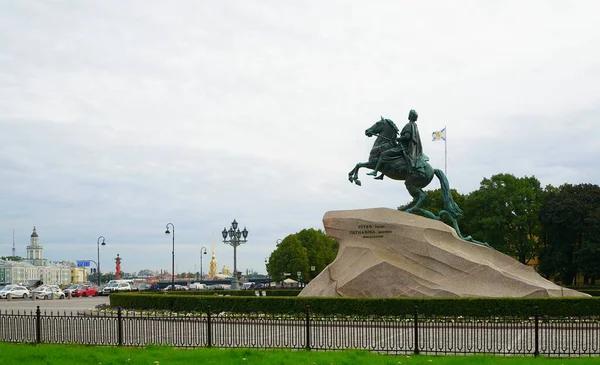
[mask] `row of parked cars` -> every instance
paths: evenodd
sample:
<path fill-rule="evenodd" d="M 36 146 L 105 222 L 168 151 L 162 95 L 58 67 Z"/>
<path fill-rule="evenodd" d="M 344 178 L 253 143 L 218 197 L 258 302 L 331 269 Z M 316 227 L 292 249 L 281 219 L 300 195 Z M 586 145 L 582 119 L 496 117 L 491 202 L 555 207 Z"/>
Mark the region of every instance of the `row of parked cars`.
<path fill-rule="evenodd" d="M 7 299 L 9 295 L 13 298 L 22 298 L 27 299 L 35 296 L 36 299 L 63 299 L 67 296 L 61 289 L 58 285 L 42 285 L 37 287 L 30 290 L 24 286 L 20 285 L 7 285 L 0 289 L 0 299 Z"/>
<path fill-rule="evenodd" d="M 129 280 L 111 280 L 106 285 L 98 286 L 91 284 L 75 284 L 63 289 L 57 285 L 51 285 L 41 284 L 34 288 L 29 289 L 24 285 L 12 285 L 0 286 L 0 299 L 6 299 L 9 293 L 12 298 L 31 298 L 34 294 L 37 299 L 63 299 L 71 295 L 71 297 L 92 297 L 100 295 L 108 295 L 114 292 L 124 292 L 139 291 L 158 290 L 157 287 L 147 283 L 143 283 L 136 286 Z M 195 283 L 188 286 L 175 285 L 175 290 L 195 290 L 218 289 L 229 289 L 229 285 L 216 285 L 210 286 L 200 283 Z M 167 291 L 171 291 L 171 284 L 162 290 Z"/>
<path fill-rule="evenodd" d="M 0 288 L 0 299 L 6 299 L 10 293 L 12 298 L 30 298 L 34 296 L 38 299 L 63 299 L 71 295 L 71 297 L 91 297 L 101 295 L 102 290 L 94 285 L 86 284 L 74 284 L 63 290 L 59 285 L 47 285 L 43 284 L 30 289 L 23 285 L 7 285 Z"/>

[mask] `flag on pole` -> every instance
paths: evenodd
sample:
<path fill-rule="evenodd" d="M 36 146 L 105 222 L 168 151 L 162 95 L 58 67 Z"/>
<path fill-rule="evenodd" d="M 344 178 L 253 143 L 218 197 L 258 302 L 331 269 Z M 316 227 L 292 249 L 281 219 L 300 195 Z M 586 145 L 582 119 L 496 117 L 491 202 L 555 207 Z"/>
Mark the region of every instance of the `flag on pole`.
<path fill-rule="evenodd" d="M 446 140 L 446 128 L 445 126 L 442 130 L 433 132 L 432 135 L 432 141 Z"/>

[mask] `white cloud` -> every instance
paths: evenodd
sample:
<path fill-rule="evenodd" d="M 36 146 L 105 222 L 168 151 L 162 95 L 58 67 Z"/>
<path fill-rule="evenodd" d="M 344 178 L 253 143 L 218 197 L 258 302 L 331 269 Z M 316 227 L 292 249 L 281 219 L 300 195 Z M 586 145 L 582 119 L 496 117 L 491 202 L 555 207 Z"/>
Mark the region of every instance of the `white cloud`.
<path fill-rule="evenodd" d="M 171 220 L 177 227 L 176 256 L 179 270 L 190 270 L 199 265 L 199 247 L 209 245 L 214 234 L 219 263 L 232 266 L 231 248 L 220 242 L 220 230 L 235 218 L 251 231 L 249 243 L 240 249 L 239 266 L 264 271 L 264 258 L 274 249 L 276 239 L 307 227 L 319 228 L 324 211 L 381 206 L 395 207 L 410 200 L 401 181 L 374 181 L 361 173 L 362 188 L 348 183 L 346 175 L 356 162 L 366 160 L 372 143 L 363 132 L 382 115 L 403 124 L 411 107 L 417 110 L 425 151 L 435 167 L 444 168 L 444 144 L 428 140 L 429 132 L 448 126 L 448 172 L 452 186 L 465 194 L 477 188 L 482 178 L 503 172 L 538 177 L 543 184 L 597 182 L 595 133 L 600 109 L 599 37 L 595 23 L 600 6 L 594 2 L 441 2 L 413 3 L 313 1 L 299 3 L 263 2 L 83 2 L 54 3 L 23 1 L 4 4 L 0 19 L 0 154 L 0 232 L 4 232 L 3 250 L 9 253 L 12 229 L 16 230 L 22 251 L 35 223 L 47 256 L 53 259 L 75 259 L 95 254 L 96 237 L 106 235 L 109 245 L 100 251 L 109 258 L 121 254 L 125 271 L 170 267 L 170 247 L 163 226 Z"/>

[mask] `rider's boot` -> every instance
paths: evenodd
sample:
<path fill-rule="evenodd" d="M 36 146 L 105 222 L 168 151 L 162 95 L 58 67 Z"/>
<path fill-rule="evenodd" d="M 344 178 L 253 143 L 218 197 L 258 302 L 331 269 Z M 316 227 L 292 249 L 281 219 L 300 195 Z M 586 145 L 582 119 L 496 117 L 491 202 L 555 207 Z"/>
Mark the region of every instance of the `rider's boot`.
<path fill-rule="evenodd" d="M 373 178 L 379 180 L 383 180 L 384 176 L 383 172 L 380 176 Z"/>

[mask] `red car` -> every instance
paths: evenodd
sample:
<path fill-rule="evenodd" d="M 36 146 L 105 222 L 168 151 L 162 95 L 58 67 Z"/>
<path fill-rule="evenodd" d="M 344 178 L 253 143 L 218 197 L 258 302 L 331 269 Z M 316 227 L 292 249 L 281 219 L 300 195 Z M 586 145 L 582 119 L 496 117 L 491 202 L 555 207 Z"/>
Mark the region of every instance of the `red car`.
<path fill-rule="evenodd" d="M 77 288 L 71 291 L 71 295 L 74 297 L 90 297 L 97 296 L 99 293 L 97 287 L 90 285 L 79 285 Z"/>

